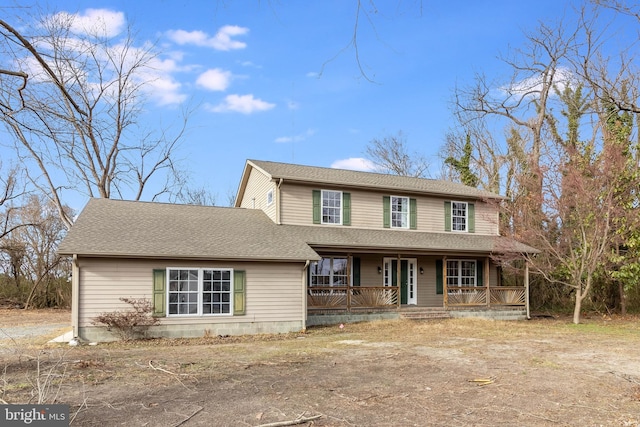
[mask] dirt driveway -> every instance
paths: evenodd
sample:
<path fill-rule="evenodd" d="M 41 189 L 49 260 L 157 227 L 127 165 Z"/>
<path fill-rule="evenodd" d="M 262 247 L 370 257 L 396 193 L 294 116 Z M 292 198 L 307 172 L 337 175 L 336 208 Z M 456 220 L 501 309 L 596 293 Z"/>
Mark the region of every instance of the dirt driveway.
<path fill-rule="evenodd" d="M 564 320 L 549 319 L 518 322 L 451 319 L 432 321 L 390 321 L 312 329 L 305 334 L 232 338 L 207 338 L 192 340 L 156 340 L 127 344 L 119 343 L 77 347 L 26 344 L 5 359 L 4 374 L 0 380 L 0 397 L 8 402 L 24 402 L 37 395 L 34 385 L 38 360 L 43 374 L 48 372 L 52 386 L 45 398 L 72 404 L 73 425 L 134 426 L 254 426 L 306 417 L 321 416 L 302 425 L 335 426 L 640 426 L 640 322 L 636 319 L 612 320 L 592 319 L 577 327 Z"/>

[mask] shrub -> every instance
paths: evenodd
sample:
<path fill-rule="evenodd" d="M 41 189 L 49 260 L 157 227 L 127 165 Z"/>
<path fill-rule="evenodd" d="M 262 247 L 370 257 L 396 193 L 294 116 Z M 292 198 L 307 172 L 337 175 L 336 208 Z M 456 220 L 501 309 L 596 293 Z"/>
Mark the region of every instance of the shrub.
<path fill-rule="evenodd" d="M 120 300 L 130 305 L 130 309 L 126 311 L 117 311 L 101 313 L 92 320 L 92 324 L 97 325 L 105 325 L 108 330 L 114 332 L 123 340 L 130 340 L 145 337 L 149 327 L 156 325 L 160 322 L 158 318 L 152 316 L 153 311 L 153 307 L 150 300 L 142 298 L 138 299 L 132 298 L 120 298 Z"/>

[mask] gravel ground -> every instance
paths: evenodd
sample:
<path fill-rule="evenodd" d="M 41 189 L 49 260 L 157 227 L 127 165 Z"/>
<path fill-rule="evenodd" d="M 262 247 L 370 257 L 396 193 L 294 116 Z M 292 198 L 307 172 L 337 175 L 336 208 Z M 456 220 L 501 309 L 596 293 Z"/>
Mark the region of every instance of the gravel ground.
<path fill-rule="evenodd" d="M 33 339 L 40 341 L 45 342 L 71 329 L 71 316 L 69 310 L 54 309 L 42 310 L 29 310 L 0 308 L 0 347 L 7 346 L 12 340 Z"/>
<path fill-rule="evenodd" d="M 33 338 L 41 336 L 48 336 L 59 330 L 70 328 L 69 324 L 60 323 L 58 324 L 49 324 L 26 326 L 0 327 L 0 341 L 7 340 L 25 338 Z"/>

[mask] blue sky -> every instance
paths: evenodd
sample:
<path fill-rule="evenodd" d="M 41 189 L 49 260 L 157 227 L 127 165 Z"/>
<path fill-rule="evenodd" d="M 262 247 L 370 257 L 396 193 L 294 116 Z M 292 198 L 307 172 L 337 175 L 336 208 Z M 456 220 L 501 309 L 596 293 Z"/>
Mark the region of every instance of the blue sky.
<path fill-rule="evenodd" d="M 441 161 L 437 155 L 447 131 L 454 125 L 449 106 L 454 86 L 471 84 L 476 73 L 483 73 L 498 80 L 508 79 L 510 72 L 497 58 L 523 43 L 523 30 L 533 30 L 539 21 L 555 22 L 570 11 L 570 2 L 561 0 L 514 1 L 510 0 L 479 1 L 377 0 L 374 14 L 368 1 L 362 1 L 372 21 L 361 15 L 357 35 L 361 65 L 372 83 L 361 76 L 353 47 L 347 47 L 354 33 L 356 0 L 289 1 L 241 0 L 176 1 L 160 0 L 90 0 L 82 1 L 49 1 L 51 9 L 78 14 L 79 19 L 92 20 L 104 15 L 116 31 L 129 24 L 136 30 L 138 43 L 157 42 L 163 71 L 152 92 L 144 119 L 152 126 L 176 122 L 181 108 L 188 105 L 194 108 L 180 154 L 194 187 L 208 187 L 217 197 L 218 204 L 227 205 L 227 194 L 235 193 L 246 158 L 331 167 L 361 168 L 366 145 L 370 140 L 403 131 L 411 151 L 419 152 L 431 161 L 431 177 L 438 177 Z M 79 198 L 73 207 L 79 209 L 86 199 Z"/>

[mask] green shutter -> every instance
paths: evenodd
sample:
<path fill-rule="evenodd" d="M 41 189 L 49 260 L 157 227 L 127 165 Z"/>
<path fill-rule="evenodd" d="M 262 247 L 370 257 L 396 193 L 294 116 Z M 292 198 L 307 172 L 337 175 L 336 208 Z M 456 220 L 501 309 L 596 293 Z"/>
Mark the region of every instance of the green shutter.
<path fill-rule="evenodd" d="M 166 314 L 166 303 L 165 305 L 166 297 L 166 269 L 153 269 L 153 316 L 158 317 L 164 317 Z"/>
<path fill-rule="evenodd" d="M 316 224 L 320 224 L 321 222 L 321 191 L 319 190 L 313 190 L 312 194 L 313 206 L 313 223 Z"/>
<path fill-rule="evenodd" d="M 245 275 L 245 271 L 239 270 L 234 270 L 234 290 L 233 288 L 234 296 L 234 315 L 244 315 L 246 308 Z"/>
<path fill-rule="evenodd" d="M 441 259 L 437 259 L 439 260 L 436 260 L 436 294 L 441 295 L 443 294 L 443 262 Z"/>
<path fill-rule="evenodd" d="M 410 229 L 417 229 L 417 200 L 411 197 L 410 202 L 410 213 L 409 211 L 410 219 Z"/>
<path fill-rule="evenodd" d="M 483 283 L 483 260 L 478 259 L 480 260 L 476 260 L 476 286 L 484 286 Z"/>
<path fill-rule="evenodd" d="M 468 211 L 467 213 L 468 221 L 468 225 L 467 229 L 469 233 L 474 233 L 475 231 L 475 211 L 474 204 L 472 203 L 468 203 L 467 206 Z"/>
<path fill-rule="evenodd" d="M 352 225 L 351 224 L 351 200 L 350 193 L 343 192 L 343 216 L 342 221 L 343 225 L 348 226 Z"/>
<path fill-rule="evenodd" d="M 390 228 L 390 196 L 383 196 L 383 227 L 386 228 Z"/>
<path fill-rule="evenodd" d="M 360 271 L 361 261 L 359 257 L 354 257 L 353 260 L 352 264 L 353 270 L 353 286 L 360 286 L 361 284 L 361 275 Z"/>
<path fill-rule="evenodd" d="M 450 201 L 446 201 L 444 202 L 445 216 L 445 231 L 451 231 L 451 203 Z"/>

